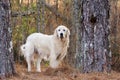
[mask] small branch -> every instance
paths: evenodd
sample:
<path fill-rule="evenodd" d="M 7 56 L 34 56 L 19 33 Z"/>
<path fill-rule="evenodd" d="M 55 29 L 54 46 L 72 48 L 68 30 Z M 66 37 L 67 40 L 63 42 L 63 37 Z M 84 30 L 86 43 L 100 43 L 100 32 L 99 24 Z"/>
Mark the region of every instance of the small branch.
<path fill-rule="evenodd" d="M 12 12 L 12 17 L 25 16 L 27 16 L 35 14 L 35 11 L 24 11 L 22 12 Z"/>

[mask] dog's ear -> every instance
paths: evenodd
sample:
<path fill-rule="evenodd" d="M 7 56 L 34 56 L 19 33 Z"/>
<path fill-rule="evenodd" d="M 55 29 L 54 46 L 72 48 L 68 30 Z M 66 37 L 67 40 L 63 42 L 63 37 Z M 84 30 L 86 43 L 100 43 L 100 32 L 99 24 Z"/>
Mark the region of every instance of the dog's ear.
<path fill-rule="evenodd" d="M 70 35 L 70 31 L 71 30 L 67 29 L 67 37 L 71 36 Z"/>
<path fill-rule="evenodd" d="M 58 29 L 55 29 L 54 34 L 55 37 L 58 37 L 57 30 Z"/>

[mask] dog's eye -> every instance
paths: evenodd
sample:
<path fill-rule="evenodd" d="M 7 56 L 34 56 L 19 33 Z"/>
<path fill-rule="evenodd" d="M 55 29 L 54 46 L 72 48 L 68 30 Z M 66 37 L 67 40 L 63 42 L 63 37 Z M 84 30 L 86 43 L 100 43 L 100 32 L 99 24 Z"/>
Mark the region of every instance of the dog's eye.
<path fill-rule="evenodd" d="M 57 30 L 60 31 L 60 29 Z"/>
<path fill-rule="evenodd" d="M 65 29 L 62 30 L 65 31 Z"/>

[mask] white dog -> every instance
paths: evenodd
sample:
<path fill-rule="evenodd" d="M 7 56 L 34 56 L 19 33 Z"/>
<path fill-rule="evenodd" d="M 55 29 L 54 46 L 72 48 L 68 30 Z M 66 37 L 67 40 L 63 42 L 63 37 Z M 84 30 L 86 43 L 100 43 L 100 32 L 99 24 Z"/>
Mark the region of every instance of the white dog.
<path fill-rule="evenodd" d="M 42 59 L 49 60 L 50 62 L 50 66 L 53 68 L 57 68 L 61 60 L 64 60 L 62 59 L 66 56 L 67 52 L 67 48 L 69 47 L 69 38 L 70 32 L 68 28 L 62 25 L 61 25 L 59 26 L 58 26 L 55 30 L 53 35 L 48 35 L 40 33 L 34 33 L 29 36 L 28 37 L 25 44 L 21 46 L 21 50 L 26 60 L 28 67 L 28 72 L 31 71 L 31 62 L 34 56 L 35 52 L 39 53 L 38 54 L 37 63 L 37 71 L 40 72 L 41 72 L 40 63 Z"/>

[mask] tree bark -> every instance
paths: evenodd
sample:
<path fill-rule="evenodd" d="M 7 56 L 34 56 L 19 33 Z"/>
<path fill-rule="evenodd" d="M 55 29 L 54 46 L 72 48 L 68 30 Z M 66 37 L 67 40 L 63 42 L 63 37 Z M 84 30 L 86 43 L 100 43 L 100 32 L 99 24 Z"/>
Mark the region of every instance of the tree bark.
<path fill-rule="evenodd" d="M 109 27 L 110 29 L 109 22 L 109 0 L 81 0 L 81 18 L 82 16 L 81 25 L 81 50 L 78 63 L 76 64 L 79 64 L 79 68 L 81 71 L 85 73 L 90 72 L 101 72 L 105 71 L 109 72 L 111 69 L 111 54 L 109 45 L 109 38 L 108 40 L 109 34 Z"/>
<path fill-rule="evenodd" d="M 38 15 L 37 20 L 37 32 L 43 32 L 44 34 L 45 22 L 44 17 L 45 17 L 44 13 L 45 9 L 45 3 L 44 5 L 45 1 L 46 0 L 37 0 L 37 17 Z"/>
<path fill-rule="evenodd" d="M 37 32 L 40 32 L 41 30 L 40 25 L 41 27 L 41 23 L 40 14 L 41 16 L 40 12 L 41 14 L 40 8 L 41 10 L 40 0 L 37 0 L 37 4 L 36 2 L 37 6 Z"/>
<path fill-rule="evenodd" d="M 72 15 L 72 22 L 71 20 L 72 24 L 70 30 L 71 31 L 70 38 L 70 45 L 68 51 L 67 59 L 66 60 L 70 66 L 75 67 L 77 66 L 76 59 L 76 57 L 78 57 L 80 50 L 80 34 L 79 36 L 80 28 L 80 16 L 79 18 L 80 14 L 80 11 L 79 0 L 73 0 L 72 11 L 73 12 Z"/>
<path fill-rule="evenodd" d="M 10 5 L 10 1 L 8 0 L 0 0 L 0 77 L 1 79 L 5 78 L 5 77 L 13 74 L 14 72 L 15 74 L 14 65 L 13 54 L 12 47 L 12 43 L 11 36 L 12 32 L 11 28 L 10 24 L 11 26 L 10 22 L 11 14 Z"/>
<path fill-rule="evenodd" d="M 74 60 L 74 64 L 76 68 L 79 68 L 79 63 L 78 65 L 80 58 L 79 60 L 80 56 L 79 58 L 80 54 L 79 55 L 81 47 L 80 44 L 81 38 L 80 31 L 81 33 L 80 20 L 80 1 L 78 0 L 73 0 L 73 22 L 72 20 L 73 24 L 73 29 L 75 29 L 75 34 L 74 32 L 75 36 L 75 39 L 76 37 L 75 42 L 76 46 L 72 46 L 75 48 Z M 72 42 L 73 42 L 73 41 L 72 40 Z"/>

